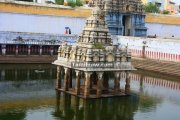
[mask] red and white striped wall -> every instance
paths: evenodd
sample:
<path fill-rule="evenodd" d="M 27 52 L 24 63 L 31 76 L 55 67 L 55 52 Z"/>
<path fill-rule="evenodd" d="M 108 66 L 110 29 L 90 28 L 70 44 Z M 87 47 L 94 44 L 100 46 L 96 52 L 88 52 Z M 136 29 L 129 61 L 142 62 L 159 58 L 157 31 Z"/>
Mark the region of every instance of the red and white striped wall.
<path fill-rule="evenodd" d="M 180 62 L 180 54 L 174 54 L 163 52 L 158 52 L 146 50 L 145 53 L 145 58 L 153 59 L 158 60 L 163 60 L 167 61 Z M 143 57 L 143 51 L 138 49 L 129 49 L 129 51 L 130 51 L 132 56 L 137 57 Z"/>

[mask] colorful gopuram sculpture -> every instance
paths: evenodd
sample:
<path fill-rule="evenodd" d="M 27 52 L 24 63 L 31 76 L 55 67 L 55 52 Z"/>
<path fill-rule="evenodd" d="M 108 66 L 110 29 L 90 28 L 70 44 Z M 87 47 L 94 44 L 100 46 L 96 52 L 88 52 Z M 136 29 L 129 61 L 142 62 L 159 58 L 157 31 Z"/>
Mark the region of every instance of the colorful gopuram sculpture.
<path fill-rule="evenodd" d="M 132 36 L 145 37 L 147 34 L 147 29 L 145 26 L 145 14 L 141 0 L 96 0 L 92 0 L 92 3 L 94 6 L 96 1 L 98 2 L 98 6 L 103 10 L 106 11 L 106 17 L 105 17 L 108 24 L 108 28 L 109 28 L 111 34 L 114 35 Z"/>

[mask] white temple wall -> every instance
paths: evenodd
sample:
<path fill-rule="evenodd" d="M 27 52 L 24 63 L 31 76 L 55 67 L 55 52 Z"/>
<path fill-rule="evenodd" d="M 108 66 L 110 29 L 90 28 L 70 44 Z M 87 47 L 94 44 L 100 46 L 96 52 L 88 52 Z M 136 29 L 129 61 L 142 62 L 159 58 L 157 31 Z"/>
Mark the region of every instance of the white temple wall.
<path fill-rule="evenodd" d="M 173 38 L 180 38 L 180 25 L 175 25 L 161 24 L 157 23 L 159 24 L 153 23 L 146 23 L 146 27 L 148 28 L 147 32 L 147 36 L 148 35 L 154 36 L 156 33 L 156 36 L 161 37 L 165 37 L 169 38 L 173 36 L 175 37 Z"/>
<path fill-rule="evenodd" d="M 38 15 L 19 14 L 13 13 L 0 13 L 0 31 L 4 31 L 21 32 L 39 33 L 58 34 L 64 34 L 65 32 L 65 27 L 70 27 L 72 35 L 73 34 L 80 34 L 81 31 L 85 24 L 85 18 L 69 17 L 54 16 Z"/>
<path fill-rule="evenodd" d="M 82 30 L 83 26 L 84 28 L 86 18 L 71 17 L 57 16 L 37 15 L 24 14 L 12 13 L 5 13 L 1 12 L 0 15 L 0 31 L 4 31 L 21 32 L 40 33 L 45 33 L 52 34 L 50 33 L 57 34 L 64 34 L 65 30 L 65 27 L 70 27 L 71 29 L 72 34 L 80 34 Z M 163 37 L 168 37 L 168 38 L 173 36 L 176 38 L 180 38 L 180 25 L 172 25 L 162 24 L 150 23 L 146 23 L 146 27 L 148 28 L 147 35 L 151 35 L 151 36 L 156 34 L 156 36 Z"/>
<path fill-rule="evenodd" d="M 180 42 L 179 40 L 171 39 L 153 38 L 144 38 L 134 37 L 118 36 L 118 41 L 116 40 L 114 40 L 115 43 L 119 42 L 121 47 L 129 45 L 128 46 L 129 51 L 131 51 L 132 55 L 132 56 L 137 57 L 143 57 L 143 46 L 145 46 L 145 54 L 146 58 L 161 60 L 169 61 L 180 62 Z M 144 44 L 145 43 L 147 44 Z"/>

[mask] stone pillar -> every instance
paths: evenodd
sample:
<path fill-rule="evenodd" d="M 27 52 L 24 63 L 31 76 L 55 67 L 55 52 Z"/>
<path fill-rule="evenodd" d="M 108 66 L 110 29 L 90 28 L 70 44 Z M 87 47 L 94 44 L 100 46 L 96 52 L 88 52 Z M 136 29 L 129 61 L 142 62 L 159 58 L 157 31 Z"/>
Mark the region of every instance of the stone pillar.
<path fill-rule="evenodd" d="M 31 45 L 28 45 L 28 55 L 32 54 L 31 53 Z"/>
<path fill-rule="evenodd" d="M 69 68 L 64 68 L 64 91 L 68 91 L 68 76 Z"/>
<path fill-rule="evenodd" d="M 55 47 L 51 46 L 50 47 L 50 54 L 52 57 L 54 50 L 53 48 Z"/>
<path fill-rule="evenodd" d="M 15 54 L 16 55 L 18 55 L 18 45 L 16 45 Z"/>
<path fill-rule="evenodd" d="M 121 22 L 118 24 L 121 26 L 123 26 L 122 20 L 123 22 L 122 17 L 122 15 L 120 14 L 118 14 L 119 18 L 118 17 L 119 20 L 117 21 Z M 123 30 L 120 31 L 120 27 L 118 30 L 118 35 L 123 35 Z"/>
<path fill-rule="evenodd" d="M 56 85 L 56 89 L 62 88 L 61 87 L 61 66 L 57 66 L 57 72 Z"/>
<path fill-rule="evenodd" d="M 1 45 L 2 51 L 2 55 L 6 55 L 6 45 Z"/>
<path fill-rule="evenodd" d="M 72 69 L 69 69 L 68 74 L 68 88 L 72 88 Z"/>
<path fill-rule="evenodd" d="M 80 93 L 80 71 L 76 70 L 78 71 L 74 71 L 76 72 L 76 80 L 75 91 L 76 95 L 79 95 Z"/>
<path fill-rule="evenodd" d="M 129 18 L 131 18 L 131 24 L 130 29 L 131 27 L 130 32 L 130 36 L 136 36 L 135 31 L 135 27 L 134 22 L 135 24 L 134 20 L 135 22 L 135 15 L 133 15 Z"/>
<path fill-rule="evenodd" d="M 130 93 L 130 76 L 128 70 L 126 73 L 126 81 L 125 90 L 125 94 L 129 95 Z"/>
<path fill-rule="evenodd" d="M 90 92 L 90 77 L 91 73 L 89 72 L 85 72 L 85 80 L 84 93 L 84 97 L 87 98 L 89 96 Z"/>
<path fill-rule="evenodd" d="M 119 84 L 120 80 L 119 82 L 120 78 L 120 73 L 119 72 L 115 72 L 115 76 L 114 85 L 114 92 L 115 94 L 119 93 L 120 89 L 120 82 Z"/>
<path fill-rule="evenodd" d="M 146 50 L 145 50 L 147 46 L 146 43 L 147 45 L 146 41 L 143 41 L 142 52 L 142 57 L 145 58 L 146 58 L 146 53 L 145 55 Z"/>
<path fill-rule="evenodd" d="M 142 57 L 145 58 L 145 46 L 143 44 L 142 49 Z"/>
<path fill-rule="evenodd" d="M 39 55 L 42 55 L 42 46 L 39 46 Z"/>
<path fill-rule="evenodd" d="M 103 85 L 102 84 L 102 80 L 103 72 L 97 72 L 98 77 L 97 86 L 97 94 L 96 92 L 97 97 L 100 97 L 102 93 Z"/>

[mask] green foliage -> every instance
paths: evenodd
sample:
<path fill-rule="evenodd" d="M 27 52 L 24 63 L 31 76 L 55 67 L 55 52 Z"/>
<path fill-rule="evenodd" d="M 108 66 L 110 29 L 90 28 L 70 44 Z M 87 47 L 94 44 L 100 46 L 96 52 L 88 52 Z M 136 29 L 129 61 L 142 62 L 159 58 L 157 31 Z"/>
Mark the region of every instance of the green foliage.
<path fill-rule="evenodd" d="M 73 9 L 76 5 L 76 2 L 75 2 L 72 0 L 68 0 L 67 2 L 69 7 L 70 5 Z"/>
<path fill-rule="evenodd" d="M 64 0 L 55 0 L 55 3 L 61 5 L 63 5 L 64 4 Z"/>
<path fill-rule="evenodd" d="M 76 0 L 76 6 L 83 6 L 83 4 L 81 0 Z"/>
<path fill-rule="evenodd" d="M 54 2 L 52 1 L 44 1 L 48 4 L 54 4 Z"/>
<path fill-rule="evenodd" d="M 158 7 L 154 4 L 153 3 L 149 3 L 145 5 L 145 12 L 150 13 L 159 13 L 160 11 Z"/>
<path fill-rule="evenodd" d="M 68 5 L 69 6 L 70 6 L 74 8 L 76 6 L 83 6 L 83 4 L 81 0 L 76 0 L 76 2 L 72 1 L 74 0 L 69 0 L 67 1 Z M 64 5 L 64 0 L 55 0 L 55 3 L 60 5 Z"/>
<path fill-rule="evenodd" d="M 95 43 L 93 47 L 93 48 L 98 49 L 104 49 L 104 44 L 100 43 Z"/>
<path fill-rule="evenodd" d="M 170 12 L 166 10 L 165 11 L 164 9 L 163 14 L 169 14 Z"/>

